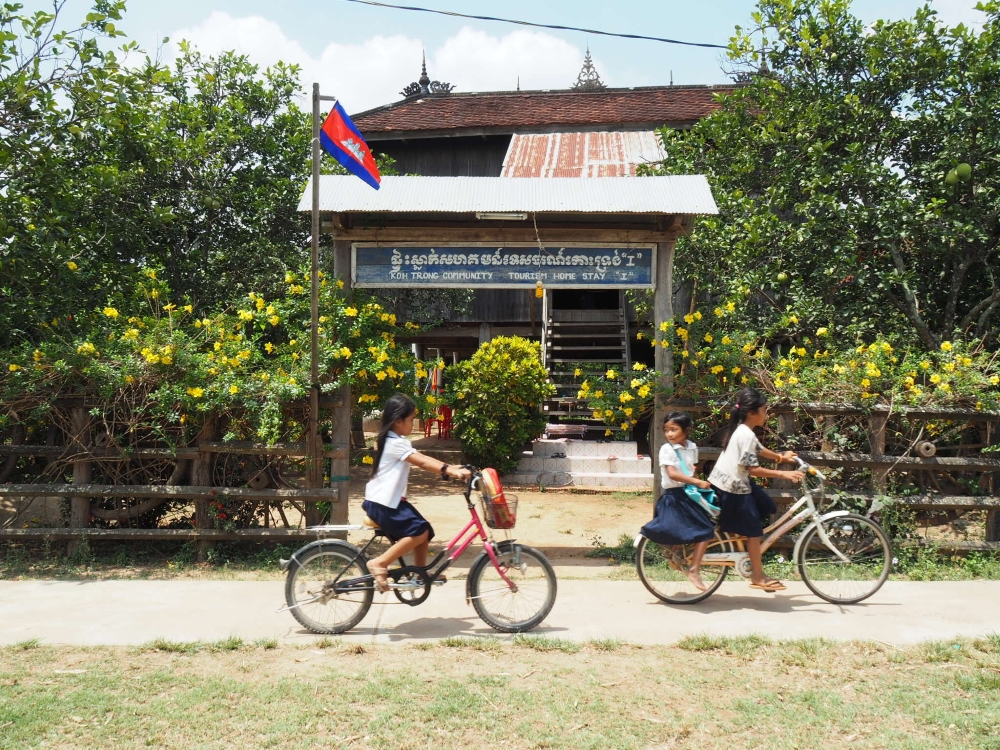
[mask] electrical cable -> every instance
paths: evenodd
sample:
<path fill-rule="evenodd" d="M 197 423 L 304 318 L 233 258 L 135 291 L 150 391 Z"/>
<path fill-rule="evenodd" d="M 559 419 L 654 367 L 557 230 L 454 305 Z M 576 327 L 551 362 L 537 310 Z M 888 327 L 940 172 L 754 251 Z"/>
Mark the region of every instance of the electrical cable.
<path fill-rule="evenodd" d="M 569 26 L 537 23 L 520 20 L 478 15 L 465 14 L 456 12 L 412 6 L 397 5 L 371 0 L 342 0 L 349 2 L 384 8 L 421 12 L 484 21 L 499 22 L 531 27 L 569 31 L 574 31 L 619 38 L 652 41 L 670 44 L 717 49 L 729 49 L 725 45 L 691 42 L 666 38 L 632 34 L 619 33 Z"/>

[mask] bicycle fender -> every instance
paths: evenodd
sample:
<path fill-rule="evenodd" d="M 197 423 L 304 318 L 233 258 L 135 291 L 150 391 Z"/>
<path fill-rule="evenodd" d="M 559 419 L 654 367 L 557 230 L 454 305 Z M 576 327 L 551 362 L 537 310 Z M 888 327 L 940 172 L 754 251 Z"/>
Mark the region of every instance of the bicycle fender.
<path fill-rule="evenodd" d="M 809 530 L 818 525 L 817 524 L 829 519 L 846 516 L 852 513 L 846 510 L 838 510 L 822 514 L 819 518 L 808 525 L 798 536 L 792 552 L 791 561 L 797 561 L 801 545 Z"/>
<path fill-rule="evenodd" d="M 513 552 L 515 545 L 514 540 L 505 540 L 494 544 L 494 552 L 498 555 L 505 554 Z M 467 604 L 471 603 L 472 597 L 471 585 L 472 581 L 472 576 L 468 576 L 467 581 L 466 592 Z M 482 558 L 489 558 L 485 550 L 474 559 L 469 571 L 473 570 Z"/>
<path fill-rule="evenodd" d="M 279 565 L 283 571 L 288 571 L 293 565 L 297 568 L 301 566 L 297 558 L 302 554 L 318 547 L 341 547 L 352 554 L 357 555 L 360 549 L 344 541 L 337 539 L 319 539 L 308 544 L 296 550 L 289 560 L 279 560 Z"/>

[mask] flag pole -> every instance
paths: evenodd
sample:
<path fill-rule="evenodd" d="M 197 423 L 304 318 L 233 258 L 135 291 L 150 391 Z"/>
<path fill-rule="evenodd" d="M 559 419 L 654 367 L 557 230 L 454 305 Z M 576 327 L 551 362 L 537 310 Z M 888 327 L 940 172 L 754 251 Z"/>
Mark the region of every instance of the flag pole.
<path fill-rule="evenodd" d="M 319 434 L 319 340 L 318 336 L 319 316 L 319 246 L 320 218 L 319 214 L 320 142 L 320 90 L 318 82 L 314 82 L 312 93 L 312 153 L 311 264 L 311 375 L 308 430 L 307 436 L 309 459 L 307 478 L 309 488 L 323 487 L 322 444 Z M 319 522 L 315 503 L 309 503 L 307 507 L 307 525 L 313 525 Z"/>

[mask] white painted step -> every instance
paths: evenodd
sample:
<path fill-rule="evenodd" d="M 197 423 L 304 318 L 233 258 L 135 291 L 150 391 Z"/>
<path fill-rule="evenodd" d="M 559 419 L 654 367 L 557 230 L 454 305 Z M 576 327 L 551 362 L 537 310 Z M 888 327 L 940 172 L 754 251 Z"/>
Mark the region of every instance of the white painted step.
<path fill-rule="evenodd" d="M 607 442 L 591 441 L 569 438 L 559 439 L 539 439 L 532 442 L 532 451 L 524 454 L 539 458 L 546 458 L 558 454 L 563 454 L 567 457 L 597 457 L 606 458 L 610 456 L 635 459 L 637 455 L 637 443 L 633 441 L 611 441 Z"/>

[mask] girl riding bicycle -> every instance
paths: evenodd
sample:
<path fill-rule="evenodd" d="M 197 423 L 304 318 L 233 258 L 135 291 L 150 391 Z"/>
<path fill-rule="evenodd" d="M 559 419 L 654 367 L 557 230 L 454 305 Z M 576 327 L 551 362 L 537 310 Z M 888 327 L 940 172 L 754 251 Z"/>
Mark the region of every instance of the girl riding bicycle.
<path fill-rule="evenodd" d="M 693 585 L 703 592 L 707 588 L 700 576 L 701 560 L 709 541 L 715 537 L 715 525 L 707 512 L 690 500 L 684 491 L 685 483 L 708 490 L 709 483 L 694 476 L 698 459 L 698 448 L 688 437 L 694 424 L 688 413 L 676 411 L 666 415 L 663 425 L 665 441 L 660 450 L 658 460 L 660 466 L 662 494 L 656 503 L 653 520 L 641 528 L 640 534 L 650 540 L 662 545 L 695 544 L 690 564 L 685 573 Z"/>
<path fill-rule="evenodd" d="M 761 538 L 763 534 L 763 518 L 775 512 L 777 508 L 770 496 L 753 482 L 751 477 L 783 478 L 795 482 L 803 480 L 804 472 L 766 469 L 759 466 L 759 458 L 779 462 L 792 462 L 797 455 L 790 450 L 780 454 L 762 447 L 753 430 L 767 422 L 767 398 L 755 388 L 745 388 L 737 393 L 722 442 L 724 450 L 717 461 L 708 479 L 715 492 L 721 512 L 717 520 L 720 530 L 747 537 L 747 551 L 752 565 L 751 586 L 771 592 L 785 588 L 783 583 L 764 574 L 761 557 Z"/>
<path fill-rule="evenodd" d="M 426 566 L 429 544 L 434 535 L 432 526 L 406 498 L 407 485 L 410 467 L 415 466 L 440 475 L 444 478 L 467 479 L 472 475 L 469 469 L 453 466 L 415 451 L 407 437 L 411 432 L 416 413 L 416 405 L 408 396 L 398 393 L 388 399 L 383 411 L 371 478 L 366 486 L 365 499 L 362 506 L 368 517 L 378 525 L 393 543 L 385 552 L 368 562 L 368 568 L 380 592 L 388 591 L 388 564 L 413 550 L 415 566 Z"/>

